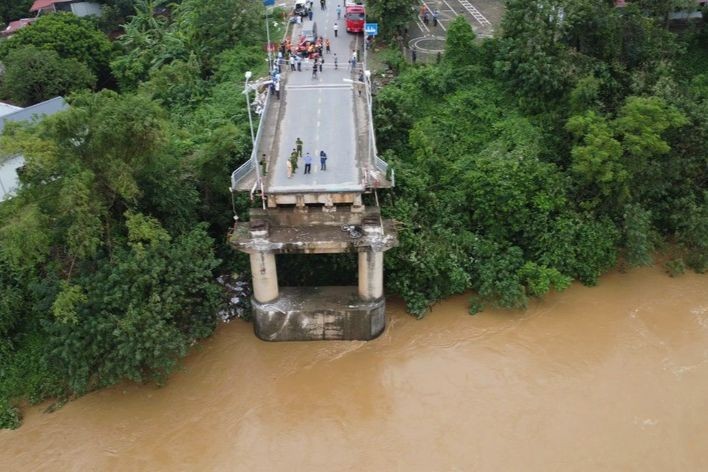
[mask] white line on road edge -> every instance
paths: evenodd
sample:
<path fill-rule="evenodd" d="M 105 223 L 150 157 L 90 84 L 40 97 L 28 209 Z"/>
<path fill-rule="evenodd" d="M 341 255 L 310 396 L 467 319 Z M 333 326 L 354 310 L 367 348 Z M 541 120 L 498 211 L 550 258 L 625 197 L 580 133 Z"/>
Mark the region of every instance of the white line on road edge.
<path fill-rule="evenodd" d="M 458 14 L 446 0 L 442 0 L 445 5 L 447 5 L 448 9 L 456 16 L 459 16 L 459 12 Z"/>

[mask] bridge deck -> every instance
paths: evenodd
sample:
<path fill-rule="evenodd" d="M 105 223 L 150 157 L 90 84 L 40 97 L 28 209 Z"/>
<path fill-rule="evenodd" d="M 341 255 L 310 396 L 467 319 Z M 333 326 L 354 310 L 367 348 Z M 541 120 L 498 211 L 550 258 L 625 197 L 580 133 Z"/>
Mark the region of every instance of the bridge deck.
<path fill-rule="evenodd" d="M 361 69 L 359 65 L 354 72 L 349 63 L 353 50 L 360 48 L 361 35 L 351 35 L 346 32 L 343 19 L 337 21 L 335 7 L 323 11 L 315 5 L 313 21 L 317 23 L 319 35 L 331 41 L 331 51 L 328 55 L 325 51 L 323 69 L 315 78 L 312 74 L 313 65 L 311 61 L 302 63 L 302 71 L 291 72 L 289 66 L 283 68 L 284 85 L 281 89 L 279 125 L 272 143 L 271 153 L 269 157 L 271 171 L 265 181 L 265 193 L 364 191 L 363 174 L 360 169 L 362 158 L 368 157 L 367 134 L 360 140 L 358 130 L 367 127 L 368 121 L 357 116 L 356 100 L 366 101 L 363 85 L 352 83 L 352 78 L 358 79 Z M 297 170 L 291 178 L 287 177 L 287 161 L 299 136 L 303 141 L 303 158 L 299 158 Z M 308 151 L 313 159 L 311 174 L 305 175 L 303 159 Z M 327 154 L 326 171 L 320 171 L 319 153 L 323 149 Z M 292 33 L 292 44 L 297 44 L 300 34 L 300 27 L 296 26 Z M 339 24 L 339 36 L 334 38 L 333 25 L 335 21 Z M 336 56 L 338 64 L 336 70 L 334 62 Z"/>
<path fill-rule="evenodd" d="M 336 9 L 332 7 L 322 12 L 316 4 L 314 11 L 314 20 L 317 24 L 319 35 L 330 40 L 332 50 L 324 55 L 324 69 L 313 77 L 313 61 L 303 61 L 301 71 L 291 71 L 289 64 L 282 66 L 280 100 L 273 95 L 269 97 L 258 135 L 254 155 L 260 163 L 264 154 L 268 170 L 262 181 L 262 191 L 269 197 L 269 205 L 293 203 L 296 195 L 306 195 L 306 202 L 320 201 L 312 195 L 331 195 L 333 203 L 350 201 L 369 188 L 384 188 L 392 186 L 386 178 L 386 164 L 375 158 L 375 146 L 366 85 L 360 81 L 364 67 L 362 57 L 355 67 L 351 66 L 352 53 L 356 50 L 362 53 L 363 36 L 346 33 L 344 19 L 336 20 Z M 256 190 L 256 172 L 253 162 L 248 162 L 249 169 L 240 169 L 234 174 L 242 177 L 232 177 L 235 190 Z M 303 141 L 303 156 L 298 159 L 297 169 L 291 177 L 287 177 L 287 164 L 298 137 Z M 311 173 L 305 174 L 304 156 L 309 152 L 312 157 Z M 297 45 L 302 26 L 294 25 L 292 33 L 292 43 Z M 326 170 L 321 169 L 319 151 L 327 153 Z M 334 38 L 333 25 L 335 21 L 339 24 L 339 36 Z M 335 56 L 338 64 L 335 69 Z"/>
<path fill-rule="evenodd" d="M 337 191 L 364 191 L 357 161 L 357 138 L 352 84 L 343 83 L 343 78 L 350 76 L 349 72 L 325 69 L 318 79 L 312 79 L 310 70 L 290 73 L 286 80 L 285 92 L 280 99 L 285 101 L 279 130 L 276 134 L 271 157 L 271 170 L 266 181 L 266 192 Z M 292 177 L 287 176 L 287 162 L 299 136 L 303 142 L 303 157 L 298 160 L 298 167 Z M 313 160 L 311 174 L 304 174 L 304 155 L 309 152 Z M 320 170 L 319 154 L 322 149 L 327 154 L 326 171 Z"/>

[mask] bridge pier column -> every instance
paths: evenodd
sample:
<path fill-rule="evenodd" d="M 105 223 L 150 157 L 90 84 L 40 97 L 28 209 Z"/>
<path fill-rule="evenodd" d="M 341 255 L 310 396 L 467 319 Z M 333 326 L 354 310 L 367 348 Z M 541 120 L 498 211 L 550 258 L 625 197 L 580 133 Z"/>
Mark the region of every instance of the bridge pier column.
<path fill-rule="evenodd" d="M 275 255 L 271 253 L 260 252 L 250 254 L 250 259 L 253 282 L 253 294 L 256 301 L 263 303 L 269 302 L 276 299 L 279 295 Z"/>
<path fill-rule="evenodd" d="M 279 295 L 275 254 L 270 252 L 259 251 L 250 254 L 250 258 L 253 286 L 253 295 L 256 301 L 263 303 L 269 302 L 275 300 Z M 264 240 L 269 237 L 269 226 L 264 220 L 255 219 L 250 222 L 250 234 L 253 239 Z"/>
<path fill-rule="evenodd" d="M 383 296 L 383 252 L 379 251 L 370 251 L 359 252 L 358 259 L 358 293 L 360 298 L 364 300 L 377 300 Z"/>

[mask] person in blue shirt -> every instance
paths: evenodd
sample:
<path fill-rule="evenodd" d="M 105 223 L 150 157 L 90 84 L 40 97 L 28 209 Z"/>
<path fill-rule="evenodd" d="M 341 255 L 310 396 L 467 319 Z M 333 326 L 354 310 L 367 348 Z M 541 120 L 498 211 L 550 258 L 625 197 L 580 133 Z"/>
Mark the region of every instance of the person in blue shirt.
<path fill-rule="evenodd" d="M 310 174 L 311 172 L 312 157 L 310 153 L 308 152 L 307 152 L 304 158 L 305 167 L 304 168 L 304 174 Z"/>

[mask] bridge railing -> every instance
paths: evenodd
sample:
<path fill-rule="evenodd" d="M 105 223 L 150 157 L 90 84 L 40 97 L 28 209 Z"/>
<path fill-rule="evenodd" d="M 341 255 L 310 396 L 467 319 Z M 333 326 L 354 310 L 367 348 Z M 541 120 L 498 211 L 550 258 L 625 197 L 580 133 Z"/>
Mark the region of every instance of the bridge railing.
<path fill-rule="evenodd" d="M 372 94 L 371 77 L 364 74 L 365 91 L 367 100 L 368 128 L 369 140 L 368 152 L 369 154 L 369 162 L 377 169 L 386 175 L 388 171 L 389 165 L 385 161 L 378 157 L 378 152 L 375 138 L 373 114 L 373 103 Z M 394 169 L 391 169 L 391 175 L 390 177 L 392 186 L 395 186 L 395 182 Z M 365 51 L 363 69 L 367 71 L 367 60 L 366 49 Z"/>
<path fill-rule="evenodd" d="M 231 185 L 233 190 L 236 190 L 240 181 L 247 177 L 254 169 L 257 175 L 256 180 L 256 184 L 260 184 L 261 177 L 258 168 L 257 155 L 258 157 L 258 149 L 266 119 L 268 115 L 270 107 L 270 100 L 271 96 L 270 92 L 266 88 L 265 96 L 259 121 L 258 128 L 253 145 L 252 150 L 251 157 L 233 172 L 231 176 Z M 258 102 L 254 101 L 251 105 L 254 105 Z"/>
<path fill-rule="evenodd" d="M 250 158 L 240 166 L 232 173 L 231 178 L 231 185 L 233 190 L 237 189 L 238 183 L 250 173 L 253 169 L 253 162 L 252 158 Z"/>

